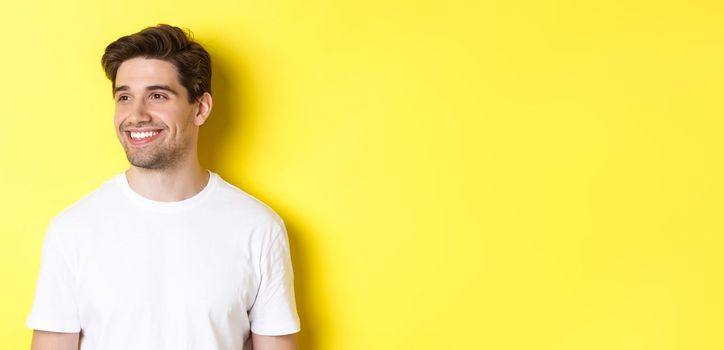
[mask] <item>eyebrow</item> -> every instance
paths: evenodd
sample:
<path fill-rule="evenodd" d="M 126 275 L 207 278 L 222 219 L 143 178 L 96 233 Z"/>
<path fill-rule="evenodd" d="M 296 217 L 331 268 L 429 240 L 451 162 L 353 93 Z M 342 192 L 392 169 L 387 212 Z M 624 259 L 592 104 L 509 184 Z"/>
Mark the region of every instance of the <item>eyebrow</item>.
<path fill-rule="evenodd" d="M 145 87 L 145 90 L 148 91 L 161 90 L 166 91 L 174 95 L 178 95 L 177 91 L 170 87 L 170 86 L 161 84 L 159 85 L 150 85 Z M 131 89 L 126 85 L 120 85 L 122 86 L 117 86 L 114 90 L 114 95 L 120 91 L 128 91 Z"/>

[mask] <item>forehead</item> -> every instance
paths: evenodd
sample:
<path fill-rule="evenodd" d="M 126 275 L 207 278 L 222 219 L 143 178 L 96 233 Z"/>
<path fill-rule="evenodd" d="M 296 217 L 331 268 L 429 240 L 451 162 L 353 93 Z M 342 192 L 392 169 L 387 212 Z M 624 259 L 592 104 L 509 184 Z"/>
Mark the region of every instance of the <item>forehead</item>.
<path fill-rule="evenodd" d="M 131 89 L 140 88 L 150 85 L 158 85 L 160 84 L 172 86 L 180 86 L 176 67 L 171 63 L 163 60 L 138 57 L 124 61 L 119 67 L 116 74 L 115 86 L 126 86 Z"/>

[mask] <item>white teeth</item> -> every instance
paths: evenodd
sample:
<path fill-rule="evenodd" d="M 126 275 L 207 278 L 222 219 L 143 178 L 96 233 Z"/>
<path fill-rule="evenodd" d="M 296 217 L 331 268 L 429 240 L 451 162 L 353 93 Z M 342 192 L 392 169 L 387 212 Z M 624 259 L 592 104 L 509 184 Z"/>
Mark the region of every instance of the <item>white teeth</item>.
<path fill-rule="evenodd" d="M 139 140 L 151 137 L 156 135 L 160 132 L 158 131 L 149 131 L 145 132 L 130 132 L 130 134 L 131 138 L 135 140 Z"/>

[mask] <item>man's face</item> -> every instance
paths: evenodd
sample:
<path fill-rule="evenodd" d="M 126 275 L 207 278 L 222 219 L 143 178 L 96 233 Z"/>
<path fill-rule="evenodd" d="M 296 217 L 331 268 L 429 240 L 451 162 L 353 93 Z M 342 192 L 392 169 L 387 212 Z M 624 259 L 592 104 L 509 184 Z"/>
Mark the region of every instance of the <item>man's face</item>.
<path fill-rule="evenodd" d="M 177 165 L 195 150 L 198 127 L 193 121 L 198 109 L 198 103 L 189 104 L 187 90 L 179 82 L 177 70 L 174 65 L 166 61 L 139 57 L 123 61 L 116 74 L 114 97 L 115 101 L 115 125 L 118 137 L 127 155 L 129 162 L 136 167 L 151 169 L 169 169 Z"/>

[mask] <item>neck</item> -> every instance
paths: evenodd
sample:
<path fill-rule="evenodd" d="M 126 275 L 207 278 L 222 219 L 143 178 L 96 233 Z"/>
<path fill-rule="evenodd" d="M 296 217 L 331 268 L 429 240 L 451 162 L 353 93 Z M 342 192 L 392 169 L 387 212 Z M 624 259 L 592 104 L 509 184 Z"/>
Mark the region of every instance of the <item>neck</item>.
<path fill-rule="evenodd" d="M 166 202 L 180 201 L 192 197 L 200 192 L 208 184 L 209 178 L 209 172 L 203 169 L 195 158 L 194 161 L 184 165 L 180 165 L 171 169 L 151 169 L 141 168 L 131 165 L 126 172 L 126 177 L 131 188 L 137 193 L 142 196 L 152 200 Z"/>

